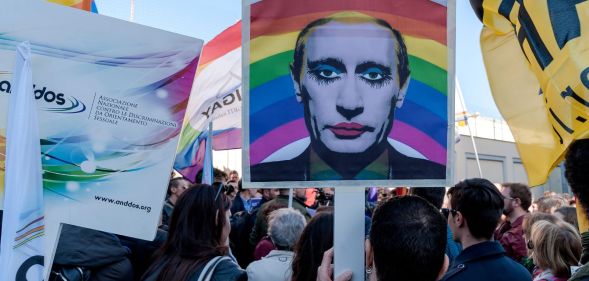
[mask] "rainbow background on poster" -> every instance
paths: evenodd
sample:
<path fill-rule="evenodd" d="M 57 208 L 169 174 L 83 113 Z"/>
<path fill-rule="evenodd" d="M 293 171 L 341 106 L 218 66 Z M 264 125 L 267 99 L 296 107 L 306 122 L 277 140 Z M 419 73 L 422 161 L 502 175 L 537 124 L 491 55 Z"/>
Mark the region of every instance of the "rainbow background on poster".
<path fill-rule="evenodd" d="M 325 0 L 321 1 L 305 0 L 294 1 L 284 0 L 265 0 L 251 5 L 249 69 L 250 73 L 249 90 L 250 166 L 262 162 L 273 153 L 294 142 L 309 136 L 304 122 L 302 106 L 296 101 L 288 66 L 292 62 L 295 42 L 300 31 L 311 21 L 344 11 L 354 11 L 385 20 L 403 34 L 408 49 L 411 74 L 411 81 L 402 107 L 396 110 L 393 130 L 388 137 L 411 147 L 431 161 L 447 165 L 448 89 L 447 7 L 427 0 L 380 0 L 376 1 L 342 0 Z"/>

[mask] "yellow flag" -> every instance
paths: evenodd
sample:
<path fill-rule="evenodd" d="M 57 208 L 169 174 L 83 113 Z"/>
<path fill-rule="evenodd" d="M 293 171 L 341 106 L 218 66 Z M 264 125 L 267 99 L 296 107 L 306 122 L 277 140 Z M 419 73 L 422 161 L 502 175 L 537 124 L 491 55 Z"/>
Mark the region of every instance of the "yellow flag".
<path fill-rule="evenodd" d="M 550 172 L 563 158 L 568 146 L 575 140 L 589 137 L 589 0 L 566 0 L 550 1 L 528 0 L 483 0 L 483 21 L 485 26 L 481 34 L 481 46 L 489 81 L 496 104 L 511 129 L 528 176 L 529 184 L 533 186 L 544 183 Z"/>

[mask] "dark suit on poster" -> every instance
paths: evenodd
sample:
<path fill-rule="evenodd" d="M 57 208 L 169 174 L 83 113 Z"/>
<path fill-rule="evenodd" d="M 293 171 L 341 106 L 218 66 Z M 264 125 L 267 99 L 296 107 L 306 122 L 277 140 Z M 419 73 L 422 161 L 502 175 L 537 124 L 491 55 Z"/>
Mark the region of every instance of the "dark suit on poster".
<path fill-rule="evenodd" d="M 251 175 L 251 180 L 254 182 L 291 181 L 307 181 L 312 180 L 310 177 L 310 148 L 307 148 L 304 152 L 293 159 L 273 162 L 261 163 L 252 166 L 250 171 Z M 391 146 L 387 148 L 390 171 L 388 176 L 381 179 L 389 179 L 407 180 L 414 179 L 444 179 L 446 175 L 446 167 L 437 163 L 422 159 L 406 156 L 397 151 Z"/>

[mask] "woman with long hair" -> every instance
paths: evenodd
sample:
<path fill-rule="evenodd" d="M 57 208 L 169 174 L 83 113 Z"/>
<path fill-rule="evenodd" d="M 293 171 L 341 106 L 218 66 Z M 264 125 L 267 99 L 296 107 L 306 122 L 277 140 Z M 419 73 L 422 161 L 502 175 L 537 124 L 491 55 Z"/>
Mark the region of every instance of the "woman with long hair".
<path fill-rule="evenodd" d="M 532 251 L 532 255 L 534 262 L 537 267 L 534 271 L 534 281 L 566 281 L 571 275 L 570 266 L 577 266 L 582 252 L 581 238 L 576 229 L 571 225 L 562 221 L 556 223 L 552 223 L 548 221 L 538 221 L 531 226 L 531 239 L 528 246 Z"/>
<path fill-rule="evenodd" d="M 219 188 L 197 184 L 185 192 L 180 198 L 173 211 L 169 228 L 168 238 L 164 244 L 158 251 L 154 262 L 147 271 L 141 280 L 148 281 L 190 281 L 197 280 L 205 267 L 213 268 L 211 280 L 220 281 L 247 280 L 247 274 L 234 261 L 227 257 L 229 251 L 228 240 L 230 229 L 229 219 L 231 202 Z M 211 260 L 219 260 L 216 266 L 212 266 Z M 220 259 L 216 257 L 225 257 Z"/>
<path fill-rule="evenodd" d="M 295 246 L 294 251 L 295 254 L 292 265 L 292 277 L 291 281 L 315 281 L 317 276 L 317 269 L 321 263 L 324 252 L 333 247 L 333 233 L 334 217 L 332 212 L 326 211 L 317 213 L 308 223 Z"/>

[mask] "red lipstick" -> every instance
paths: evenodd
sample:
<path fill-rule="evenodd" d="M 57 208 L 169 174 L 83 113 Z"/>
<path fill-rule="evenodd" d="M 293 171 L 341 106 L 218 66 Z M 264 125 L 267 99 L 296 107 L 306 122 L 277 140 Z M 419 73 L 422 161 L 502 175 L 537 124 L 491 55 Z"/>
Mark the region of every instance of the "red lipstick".
<path fill-rule="evenodd" d="M 356 138 L 360 136 L 365 132 L 370 131 L 369 127 L 356 123 L 352 123 L 342 122 L 332 126 L 327 126 L 328 129 L 334 133 L 336 137 L 341 138 Z"/>

